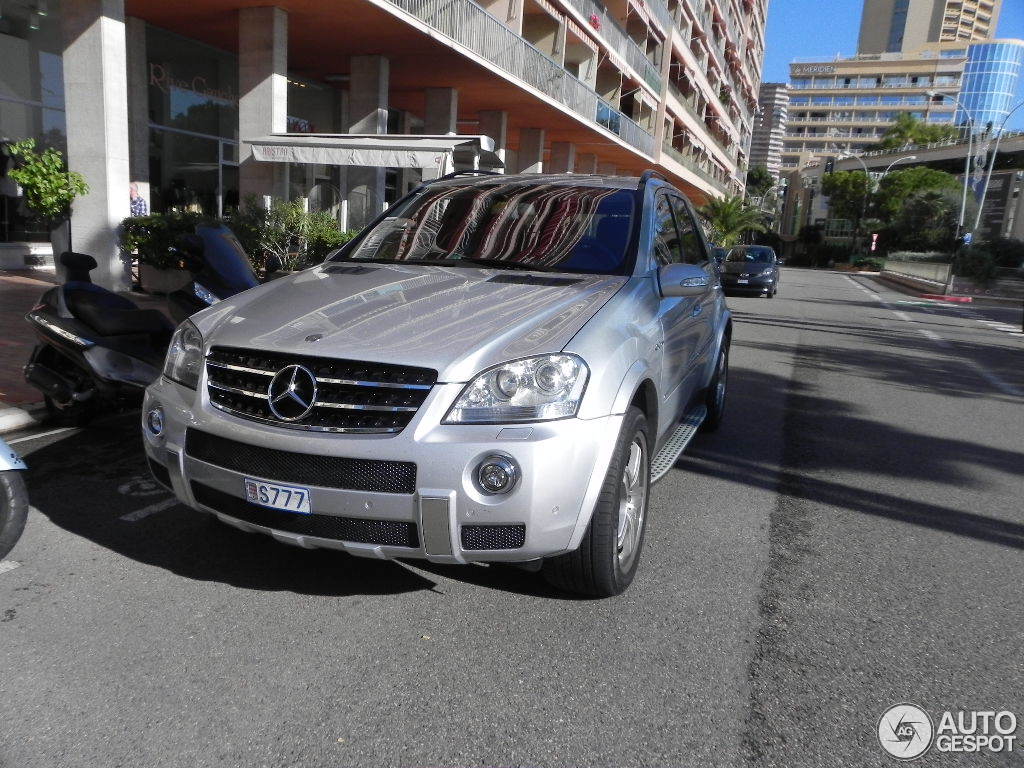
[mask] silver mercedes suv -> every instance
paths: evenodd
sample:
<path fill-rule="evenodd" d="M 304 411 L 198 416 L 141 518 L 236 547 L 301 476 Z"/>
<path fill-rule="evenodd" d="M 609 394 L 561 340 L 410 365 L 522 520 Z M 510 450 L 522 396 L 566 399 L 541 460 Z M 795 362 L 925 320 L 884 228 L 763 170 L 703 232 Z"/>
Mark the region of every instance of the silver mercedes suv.
<path fill-rule="evenodd" d="M 731 321 L 714 261 L 690 202 L 650 170 L 641 177 L 458 174 L 421 186 L 395 204 L 325 263 L 237 295 L 196 314 L 177 329 L 160 379 L 147 389 L 143 412 L 144 441 L 151 470 L 182 502 L 244 530 L 266 533 L 283 542 L 380 558 L 421 558 L 440 563 L 503 562 L 539 567 L 554 584 L 569 591 L 599 596 L 621 593 L 633 580 L 643 543 L 650 485 L 669 470 L 698 428 L 715 429 L 724 414 Z"/>

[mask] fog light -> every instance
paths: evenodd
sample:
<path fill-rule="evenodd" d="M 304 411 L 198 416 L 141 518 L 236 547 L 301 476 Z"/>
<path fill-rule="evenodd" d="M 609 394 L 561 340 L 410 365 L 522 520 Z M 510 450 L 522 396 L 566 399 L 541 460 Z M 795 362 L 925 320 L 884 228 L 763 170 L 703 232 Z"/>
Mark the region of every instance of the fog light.
<path fill-rule="evenodd" d="M 164 413 L 161 406 L 157 406 L 148 411 L 146 418 L 146 426 L 153 435 L 158 437 L 162 435 L 164 431 Z"/>
<path fill-rule="evenodd" d="M 504 456 L 490 456 L 481 462 L 477 468 L 476 475 L 477 486 L 486 494 L 501 494 L 509 492 L 514 486 L 518 478 L 519 472 L 518 467 L 512 459 Z"/>

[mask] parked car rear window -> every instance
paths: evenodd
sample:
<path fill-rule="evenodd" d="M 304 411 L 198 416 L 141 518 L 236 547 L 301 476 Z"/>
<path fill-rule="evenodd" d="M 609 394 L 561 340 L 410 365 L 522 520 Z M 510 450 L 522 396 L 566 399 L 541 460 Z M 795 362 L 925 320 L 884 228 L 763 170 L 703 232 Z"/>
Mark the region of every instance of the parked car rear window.
<path fill-rule="evenodd" d="M 401 206 L 365 235 L 354 250 L 339 254 L 340 259 L 407 262 L 451 262 L 453 266 L 475 266 L 466 260 L 484 260 L 499 268 L 506 262 L 512 269 L 526 267 L 559 271 L 622 275 L 630 268 L 628 249 L 633 224 L 636 192 L 629 190 L 555 184 L 500 183 L 430 188 Z"/>
<path fill-rule="evenodd" d="M 752 263 L 769 263 L 773 260 L 774 252 L 771 248 L 753 246 L 755 247 L 735 247 L 730 250 L 725 259 L 727 263 L 745 262 Z"/>

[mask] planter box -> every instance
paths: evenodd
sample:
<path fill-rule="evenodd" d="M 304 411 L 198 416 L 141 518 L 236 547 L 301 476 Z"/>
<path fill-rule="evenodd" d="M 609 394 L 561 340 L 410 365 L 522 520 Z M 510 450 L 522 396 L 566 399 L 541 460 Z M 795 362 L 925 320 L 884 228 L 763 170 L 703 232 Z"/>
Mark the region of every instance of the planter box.
<path fill-rule="evenodd" d="M 156 294 L 167 294 L 182 288 L 191 281 L 191 274 L 187 271 L 179 268 L 163 269 L 158 269 L 147 264 L 139 263 L 139 278 L 142 289 L 147 293 Z"/>

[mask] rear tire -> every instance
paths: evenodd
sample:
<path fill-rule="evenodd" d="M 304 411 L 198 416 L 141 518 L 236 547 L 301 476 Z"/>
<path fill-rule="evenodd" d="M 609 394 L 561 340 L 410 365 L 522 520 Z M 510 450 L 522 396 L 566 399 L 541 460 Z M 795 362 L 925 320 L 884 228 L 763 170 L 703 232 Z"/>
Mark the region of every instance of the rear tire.
<path fill-rule="evenodd" d="M 716 362 L 715 372 L 707 391 L 705 402 L 707 410 L 707 415 L 702 425 L 702 429 L 708 432 L 712 432 L 718 429 L 724 417 L 726 402 L 728 375 L 729 339 L 724 337 Z"/>
<path fill-rule="evenodd" d="M 650 486 L 650 442 L 646 417 L 639 408 L 631 406 L 626 414 L 604 482 L 585 535 L 578 550 L 544 560 L 542 573 L 551 584 L 565 591 L 593 597 L 607 597 L 620 594 L 631 584 L 638 566 L 645 534 Z"/>
<path fill-rule="evenodd" d="M 28 511 L 28 499 L 26 487 L 22 476 L 23 470 L 0 471 L 0 559 L 4 558 L 12 549 L 24 530 Z"/>

